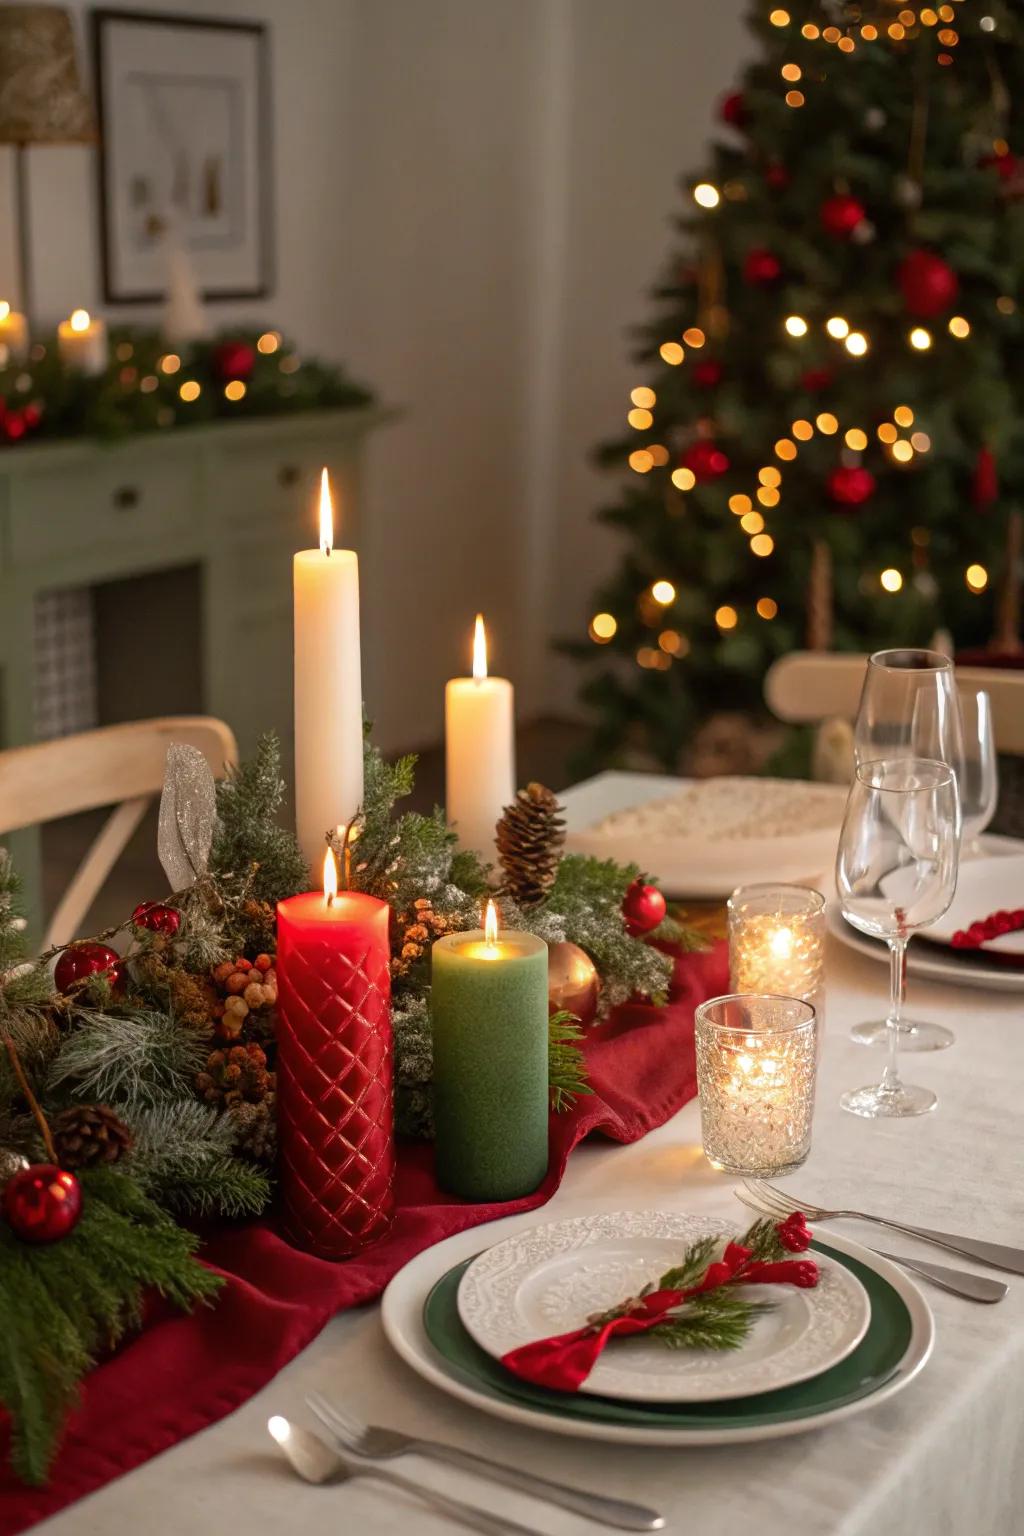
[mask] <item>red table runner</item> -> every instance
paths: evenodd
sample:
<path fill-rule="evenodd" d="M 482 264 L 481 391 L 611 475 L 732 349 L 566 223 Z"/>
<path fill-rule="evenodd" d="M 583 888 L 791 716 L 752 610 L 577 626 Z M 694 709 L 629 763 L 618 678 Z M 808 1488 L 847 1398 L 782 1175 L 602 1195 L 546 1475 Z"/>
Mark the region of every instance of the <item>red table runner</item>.
<path fill-rule="evenodd" d="M 0 1440 L 0 1536 L 12 1536 L 229 1413 L 257 1391 L 314 1338 L 335 1312 L 378 1296 L 394 1274 L 421 1250 L 469 1227 L 545 1204 L 560 1184 L 570 1151 L 586 1136 L 597 1131 L 620 1143 L 634 1142 L 664 1122 L 696 1093 L 692 1014 L 698 1002 L 727 990 L 727 947 L 719 941 L 709 953 L 679 958 L 669 1006 L 623 1005 L 606 1022 L 588 1030 L 585 1045 L 592 1095 L 580 1098 L 570 1113 L 553 1116 L 548 1176 L 533 1195 L 505 1204 L 472 1205 L 447 1198 L 434 1182 L 432 1146 L 403 1146 L 399 1156 L 397 1218 L 388 1236 L 363 1255 L 338 1263 L 321 1260 L 290 1247 L 266 1221 L 221 1231 L 204 1246 L 203 1259 L 227 1279 L 214 1305 L 186 1316 L 161 1307 L 149 1326 L 88 1376 L 79 1408 L 71 1417 L 49 1487 L 30 1490 L 13 1478 L 7 1465 L 6 1429 Z"/>

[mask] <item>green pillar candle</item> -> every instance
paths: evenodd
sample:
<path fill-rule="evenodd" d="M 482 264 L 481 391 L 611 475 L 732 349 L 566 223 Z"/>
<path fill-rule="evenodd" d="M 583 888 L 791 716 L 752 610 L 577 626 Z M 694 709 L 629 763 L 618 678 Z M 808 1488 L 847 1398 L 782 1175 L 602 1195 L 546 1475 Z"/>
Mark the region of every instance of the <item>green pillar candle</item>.
<path fill-rule="evenodd" d="M 533 1192 L 545 1177 L 548 1159 L 548 964 L 547 944 L 529 933 L 508 930 L 489 938 L 477 930 L 441 937 L 432 948 L 432 999 L 437 1177 L 445 1191 L 478 1201 L 507 1201 Z"/>

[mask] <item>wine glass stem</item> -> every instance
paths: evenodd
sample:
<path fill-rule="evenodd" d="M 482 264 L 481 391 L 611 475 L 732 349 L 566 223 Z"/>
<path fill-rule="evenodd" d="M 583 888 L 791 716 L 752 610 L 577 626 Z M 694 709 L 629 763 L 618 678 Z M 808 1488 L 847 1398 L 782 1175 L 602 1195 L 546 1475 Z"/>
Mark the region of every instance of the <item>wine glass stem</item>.
<path fill-rule="evenodd" d="M 887 1065 L 883 1077 L 883 1086 L 894 1090 L 901 1087 L 898 1070 L 898 1049 L 902 1007 L 905 994 L 907 937 L 900 936 L 889 940 L 890 958 L 891 1005 L 887 1023 L 889 1053 Z"/>

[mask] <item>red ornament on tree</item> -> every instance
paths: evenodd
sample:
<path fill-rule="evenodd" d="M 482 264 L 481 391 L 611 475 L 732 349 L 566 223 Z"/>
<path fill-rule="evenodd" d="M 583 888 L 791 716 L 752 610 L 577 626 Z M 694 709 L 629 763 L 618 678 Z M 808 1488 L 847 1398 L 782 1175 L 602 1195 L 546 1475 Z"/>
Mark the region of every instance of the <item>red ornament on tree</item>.
<path fill-rule="evenodd" d="M 777 161 L 769 164 L 765 170 L 764 177 L 767 186 L 773 191 L 783 191 L 790 185 L 791 177 L 786 166 Z"/>
<path fill-rule="evenodd" d="M 972 480 L 971 500 L 974 508 L 985 509 L 997 500 L 999 491 L 996 460 L 992 450 L 988 445 L 982 445 L 976 458 Z"/>
<path fill-rule="evenodd" d="M 730 462 L 727 456 L 714 442 L 707 439 L 697 439 L 683 454 L 681 463 L 693 473 L 697 481 L 702 481 L 716 478 L 728 471 Z"/>
<path fill-rule="evenodd" d="M 55 1163 L 32 1165 L 13 1175 L 3 1189 L 3 1215 L 18 1238 L 31 1243 L 47 1243 L 59 1240 L 71 1231 L 81 1215 L 82 1195 L 80 1183 L 73 1173 L 60 1169 Z"/>
<path fill-rule="evenodd" d="M 1001 180 L 1005 182 L 1012 181 L 1017 173 L 1018 165 L 1017 157 L 1007 150 L 1000 154 L 994 154 L 984 157 L 980 163 L 983 167 L 994 169 Z"/>
<path fill-rule="evenodd" d="M 719 115 L 722 121 L 729 125 L 738 129 L 743 129 L 749 121 L 749 113 L 747 109 L 744 96 L 741 91 L 735 91 L 726 95 L 721 101 L 719 107 Z"/>
<path fill-rule="evenodd" d="M 666 900 L 663 894 L 657 887 L 638 879 L 629 886 L 623 899 L 622 910 L 627 931 L 633 937 L 639 937 L 654 930 L 664 919 L 666 912 Z"/>
<path fill-rule="evenodd" d="M 769 286 L 779 280 L 782 274 L 782 266 L 777 256 L 766 248 L 754 247 L 748 253 L 744 263 L 743 272 L 744 280 L 749 284 L 759 286 Z"/>
<path fill-rule="evenodd" d="M 692 372 L 692 377 L 694 384 L 701 388 L 716 388 L 722 379 L 724 370 L 721 362 L 716 359 L 706 358 L 695 363 Z"/>
<path fill-rule="evenodd" d="M 134 909 L 131 920 L 134 926 L 171 936 L 176 935 L 180 928 L 181 918 L 179 910 L 167 905 L 150 901 L 141 903 Z"/>
<path fill-rule="evenodd" d="M 252 346 L 240 340 L 229 339 L 220 343 L 213 352 L 213 363 L 214 369 L 220 379 L 225 382 L 236 380 L 247 381 L 252 375 L 256 361 L 256 353 Z"/>
<path fill-rule="evenodd" d="M 22 439 L 27 434 L 28 426 L 24 411 L 19 409 L 12 410 L 8 409 L 4 415 L 2 424 L 4 437 L 11 442 L 16 442 Z"/>
<path fill-rule="evenodd" d="M 818 393 L 830 387 L 834 378 L 834 369 L 824 367 L 808 369 L 801 375 L 800 384 L 803 389 L 810 393 Z"/>
<path fill-rule="evenodd" d="M 866 210 L 859 200 L 848 194 L 836 194 L 828 199 L 821 205 L 819 216 L 822 227 L 830 235 L 838 239 L 850 239 L 855 229 L 866 219 Z"/>
<path fill-rule="evenodd" d="M 956 273 L 943 258 L 923 249 L 917 249 L 906 255 L 898 270 L 897 277 L 907 311 L 916 318 L 933 317 L 946 311 L 955 301 L 959 291 L 959 281 Z"/>
<path fill-rule="evenodd" d="M 832 471 L 828 481 L 829 494 L 836 503 L 845 506 L 858 506 L 866 502 L 874 493 L 876 486 L 874 475 L 862 466 L 851 466 L 839 465 Z"/>
<path fill-rule="evenodd" d="M 71 945 L 62 952 L 55 965 L 54 980 L 59 992 L 67 992 L 73 985 L 90 977 L 104 975 L 115 988 L 123 982 L 123 963 L 118 953 L 106 945 L 96 942 L 84 942 Z"/>

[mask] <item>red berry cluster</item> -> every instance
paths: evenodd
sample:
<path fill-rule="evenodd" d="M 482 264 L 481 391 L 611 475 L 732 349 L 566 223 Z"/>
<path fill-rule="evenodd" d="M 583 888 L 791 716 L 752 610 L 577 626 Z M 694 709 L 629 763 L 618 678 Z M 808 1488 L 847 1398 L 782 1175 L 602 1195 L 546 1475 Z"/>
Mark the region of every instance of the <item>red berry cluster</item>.
<path fill-rule="evenodd" d="M 783 1222 L 777 1224 L 776 1231 L 781 1244 L 788 1252 L 797 1253 L 806 1251 L 810 1244 L 813 1235 L 802 1212 L 796 1211 Z"/>
<path fill-rule="evenodd" d="M 1024 908 L 1012 911 L 1000 910 L 993 913 L 982 920 L 973 923 L 965 930 L 959 930 L 954 933 L 951 942 L 953 947 L 967 949 L 979 948 L 985 943 L 1006 934 L 1024 929 Z"/>

